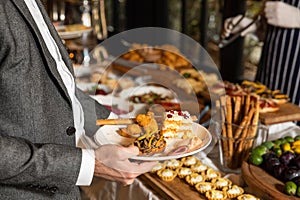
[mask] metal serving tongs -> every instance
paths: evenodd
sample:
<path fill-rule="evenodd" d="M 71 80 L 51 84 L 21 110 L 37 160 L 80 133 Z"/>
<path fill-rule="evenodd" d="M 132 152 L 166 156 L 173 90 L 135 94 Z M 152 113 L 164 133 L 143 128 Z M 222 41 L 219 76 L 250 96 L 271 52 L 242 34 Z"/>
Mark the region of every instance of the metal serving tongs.
<path fill-rule="evenodd" d="M 229 37 L 222 37 L 222 39 L 219 44 L 219 48 L 223 48 L 230 44 L 234 41 L 239 37 L 240 37 L 243 32 L 244 31 L 254 24 L 261 20 L 263 13 L 264 2 L 265 4 L 266 0 L 265 0 L 262 3 L 263 6 L 261 7 L 259 12 L 253 17 L 253 21 L 251 22 L 246 26 L 233 35 L 232 35 Z M 235 23 L 229 22 L 228 26 L 232 26 L 230 28 L 232 29 L 238 25 L 245 17 L 245 14 L 240 17 L 240 19 Z"/>

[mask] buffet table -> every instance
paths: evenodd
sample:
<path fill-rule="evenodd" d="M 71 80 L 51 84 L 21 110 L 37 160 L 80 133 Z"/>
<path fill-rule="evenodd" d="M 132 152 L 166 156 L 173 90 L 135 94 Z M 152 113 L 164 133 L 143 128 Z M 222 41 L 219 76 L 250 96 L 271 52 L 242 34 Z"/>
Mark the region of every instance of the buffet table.
<path fill-rule="evenodd" d="M 160 179 L 156 174 L 146 173 L 137 178 L 134 183 L 128 186 L 123 186 L 117 183 L 99 179 L 95 179 L 90 187 L 82 187 L 84 200 L 111 199 L 129 200 L 134 199 L 173 199 L 177 200 L 184 199 L 207 199 L 184 181 L 176 177 L 173 181 L 167 182 Z M 300 120 L 300 107 L 297 106 L 290 103 L 283 105 L 279 111 L 272 113 L 267 113 L 260 115 L 260 122 L 267 126 L 269 133 L 268 140 L 273 140 L 288 135 L 294 136 L 296 135 L 300 135 L 300 128 L 290 121 Z M 264 200 L 263 192 L 257 193 L 257 187 L 253 187 L 255 184 L 250 185 L 252 176 L 249 172 L 247 176 L 248 186 L 244 181 L 243 174 L 224 174 L 219 164 L 219 154 L 217 146 L 213 143 L 208 152 L 203 152 L 193 155 L 201 160 L 201 162 L 216 170 L 221 172 L 223 176 L 229 178 L 234 183 L 244 188 L 246 192 L 254 194 Z M 149 72 L 154 80 L 160 80 L 161 85 L 173 87 L 173 83 L 172 80 L 176 78 L 176 74 L 171 74 L 166 78 L 165 74 L 152 68 L 152 66 L 146 69 L 148 74 Z M 135 77 L 134 81 L 145 76 L 144 70 L 142 71 L 118 65 L 113 65 L 114 69 L 120 72 L 129 74 Z M 202 109 L 204 104 L 210 104 L 210 95 L 207 93 L 201 93 L 200 97 L 196 103 L 200 103 L 199 108 Z M 108 96 L 94 95 L 93 97 L 102 104 L 110 97 Z M 172 90 L 179 94 L 183 93 L 182 87 L 177 90 Z M 123 117 L 133 117 L 136 115 L 132 114 L 127 115 L 123 115 Z M 185 95 L 186 99 L 183 100 L 189 101 L 189 95 Z M 109 103 L 113 103 L 110 99 Z"/>

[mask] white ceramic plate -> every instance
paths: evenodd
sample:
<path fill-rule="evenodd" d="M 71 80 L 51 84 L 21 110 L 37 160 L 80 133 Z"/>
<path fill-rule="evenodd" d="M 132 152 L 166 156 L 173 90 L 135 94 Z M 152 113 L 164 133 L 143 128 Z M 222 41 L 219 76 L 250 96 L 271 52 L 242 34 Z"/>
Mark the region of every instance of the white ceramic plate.
<path fill-rule="evenodd" d="M 63 39 L 72 39 L 80 37 L 85 33 L 92 31 L 92 28 L 87 27 L 83 25 L 73 24 L 75 25 L 69 25 L 59 26 L 56 28 L 60 37 Z M 67 28 L 71 28 L 71 31 L 65 31 L 69 29 Z"/>
<path fill-rule="evenodd" d="M 193 123 L 192 128 L 193 132 L 203 141 L 202 146 L 197 149 L 193 151 L 186 153 L 171 156 L 167 155 L 173 148 L 174 150 L 174 144 L 179 141 L 181 140 L 179 139 L 171 139 L 167 140 L 167 146 L 164 152 L 163 153 L 159 153 L 149 156 L 137 156 L 130 159 L 142 161 L 161 161 L 173 159 L 177 159 L 183 157 L 195 154 L 205 149 L 210 143 L 212 139 L 212 137 L 209 131 L 205 128 L 199 124 L 195 123 Z M 123 137 L 119 135 L 116 131 L 117 130 L 123 126 L 111 125 L 105 125 L 98 130 L 94 137 L 95 140 L 97 144 L 101 145 L 108 144 L 117 144 L 121 145 L 126 146 L 133 143 L 134 139 Z"/>
<path fill-rule="evenodd" d="M 122 90 L 119 94 L 120 97 L 124 99 L 127 99 L 131 97 L 132 96 L 137 95 L 141 95 L 146 94 L 152 92 L 154 92 L 162 96 L 163 97 L 175 97 L 175 93 L 163 87 L 153 86 L 140 86 L 138 87 L 133 87 L 126 89 Z"/>

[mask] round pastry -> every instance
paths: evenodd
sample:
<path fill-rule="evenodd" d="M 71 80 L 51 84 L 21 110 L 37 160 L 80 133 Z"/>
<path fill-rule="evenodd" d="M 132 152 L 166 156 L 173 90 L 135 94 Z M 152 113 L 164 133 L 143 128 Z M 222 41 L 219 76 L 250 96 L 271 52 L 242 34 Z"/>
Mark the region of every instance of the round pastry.
<path fill-rule="evenodd" d="M 156 173 L 160 170 L 165 168 L 165 164 L 160 162 L 158 162 L 152 169 L 150 172 L 152 173 Z"/>
<path fill-rule="evenodd" d="M 193 173 L 185 177 L 185 179 L 189 184 L 193 186 L 194 185 L 200 182 L 204 182 L 205 181 L 205 177 L 202 175 L 197 173 Z"/>
<path fill-rule="evenodd" d="M 232 186 L 225 187 L 224 186 L 223 191 L 226 192 L 227 197 L 230 198 L 236 198 L 238 196 L 242 195 L 244 193 L 244 189 L 243 188 L 236 185 L 230 185 Z"/>
<path fill-rule="evenodd" d="M 158 171 L 157 174 L 162 180 L 167 181 L 171 181 L 175 178 L 177 174 L 176 171 L 175 171 L 171 169 L 162 169 Z"/>
<path fill-rule="evenodd" d="M 259 200 L 261 199 L 250 194 L 243 194 L 239 196 L 238 195 L 237 200 Z"/>
<path fill-rule="evenodd" d="M 198 192 L 202 194 L 206 193 L 206 192 L 211 190 L 214 189 L 214 188 L 211 182 L 200 182 L 196 184 L 195 187 Z"/>
<path fill-rule="evenodd" d="M 231 180 L 230 180 L 226 178 L 219 177 L 217 178 L 213 178 L 212 181 L 211 179 L 212 185 L 213 183 L 216 188 L 217 189 L 221 189 L 225 187 L 231 186 L 232 184 Z"/>
<path fill-rule="evenodd" d="M 176 169 L 177 174 L 179 178 L 184 178 L 189 175 L 192 174 L 192 170 L 190 168 L 186 167 L 183 167 Z"/>
<path fill-rule="evenodd" d="M 223 191 L 212 189 L 214 190 L 207 191 L 205 194 L 205 195 L 208 200 L 225 200 L 227 198 L 226 193 L 223 192 Z"/>
<path fill-rule="evenodd" d="M 165 166 L 168 168 L 172 169 L 176 169 L 182 166 L 182 162 L 178 160 L 174 159 L 170 160 L 165 161 Z"/>
<path fill-rule="evenodd" d="M 221 173 L 212 169 L 213 168 L 210 168 L 206 170 L 205 175 L 207 180 L 211 180 L 215 178 L 217 178 L 221 176 Z"/>
<path fill-rule="evenodd" d="M 197 163 L 191 166 L 191 170 L 196 173 L 205 173 L 205 172 L 208 168 L 208 166 L 201 163 L 202 162 L 197 162 Z"/>
<path fill-rule="evenodd" d="M 189 167 L 197 163 L 198 159 L 196 157 L 192 156 L 186 156 L 188 157 L 183 157 L 181 160 L 181 161 L 185 167 L 186 166 Z"/>

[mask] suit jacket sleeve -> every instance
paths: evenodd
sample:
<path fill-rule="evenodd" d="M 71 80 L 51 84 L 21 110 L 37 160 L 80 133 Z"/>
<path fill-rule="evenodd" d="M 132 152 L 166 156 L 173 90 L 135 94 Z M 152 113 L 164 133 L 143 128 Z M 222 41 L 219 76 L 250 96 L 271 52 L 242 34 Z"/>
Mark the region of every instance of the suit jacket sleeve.
<path fill-rule="evenodd" d="M 50 187 L 53 186 L 60 188 L 60 192 L 68 192 L 68 185 L 74 185 L 77 177 L 76 176 L 79 172 L 79 168 L 75 165 L 81 162 L 81 150 L 73 147 L 66 146 L 55 144 L 34 144 L 24 139 L 7 136 L 1 133 L 0 136 L 0 152 L 1 156 L 0 169 L 0 183 L 3 184 L 25 187 L 29 185 L 39 183 L 37 184 Z"/>

